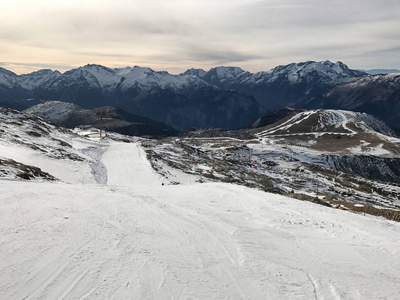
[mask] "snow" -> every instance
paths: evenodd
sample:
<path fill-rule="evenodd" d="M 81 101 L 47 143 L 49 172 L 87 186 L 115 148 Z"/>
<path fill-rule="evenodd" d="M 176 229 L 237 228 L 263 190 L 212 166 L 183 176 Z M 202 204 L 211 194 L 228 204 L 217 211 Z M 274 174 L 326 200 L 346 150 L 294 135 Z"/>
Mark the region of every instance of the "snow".
<path fill-rule="evenodd" d="M 2 85 L 8 88 L 12 88 L 15 84 L 17 79 L 17 75 L 12 72 L 0 67 L 0 86 Z"/>
<path fill-rule="evenodd" d="M 316 113 L 318 111 L 313 110 L 309 110 L 311 111 L 302 112 L 293 116 L 286 121 L 281 124 L 277 125 L 278 126 L 265 130 L 258 134 L 258 136 L 262 137 L 263 136 L 273 134 L 277 132 L 278 131 L 287 131 L 293 126 L 300 123 L 306 119 L 307 119 L 312 115 Z"/>
<path fill-rule="evenodd" d="M 333 63 L 329 61 L 319 62 L 311 61 L 306 62 L 298 63 L 292 63 L 288 65 L 284 66 L 279 66 L 273 69 L 267 74 L 259 74 L 264 75 L 267 82 L 272 82 L 276 81 L 280 77 L 285 76 L 292 84 L 298 83 L 304 80 L 307 81 L 309 76 L 314 72 L 318 73 L 322 80 L 330 84 L 334 83 L 336 84 L 343 83 L 347 82 L 355 76 L 351 72 L 347 67 L 347 66 L 340 62 Z"/>
<path fill-rule="evenodd" d="M 112 185 L 133 187 L 140 186 L 158 185 L 162 183 L 159 179 L 160 176 L 152 170 L 149 162 L 147 161 L 145 152 L 138 144 L 126 143 L 128 144 L 112 143 L 102 157 L 102 161 L 106 167 L 108 179 L 107 184 Z M 121 170 L 125 171 L 121 175 Z"/>
<path fill-rule="evenodd" d="M 52 182 L 41 180 L 25 181 L 8 176 L 0 178 L 0 299 L 267 299 L 395 299 L 400 292 L 400 224 L 380 218 L 355 214 L 227 183 L 198 183 L 196 175 L 188 175 L 163 164 L 160 158 L 157 164 L 169 177 L 162 176 L 153 169 L 139 140 L 131 137 L 129 143 L 106 139 L 85 138 L 14 111 L 4 110 L 1 114 L 3 131 L 0 141 L 0 157 L 39 167 L 60 180 Z M 274 147 L 273 141 L 264 139 L 262 144 L 250 143 L 247 148 L 237 150 L 239 154 L 255 160 L 261 152 L 272 156 L 287 155 L 287 165 L 295 158 L 303 160 L 318 159 L 317 154 L 313 156 Z M 198 162 L 195 167 L 206 171 L 214 168 L 205 162 Z M 63 147 L 65 152 L 60 158 L 48 149 L 56 151 Z M 32 130 L 42 134 L 38 137 L 26 133 Z M 80 159 L 72 159 L 68 154 L 79 154 Z M 209 147 L 213 146 L 217 139 L 210 139 Z M 178 162 L 180 158 L 178 151 L 173 153 Z M 283 173 L 279 176 L 290 178 Z"/>
<path fill-rule="evenodd" d="M 383 157 L 386 155 L 390 155 L 391 153 L 392 152 L 385 150 L 387 149 L 383 149 L 383 144 L 381 143 L 374 147 L 367 147 L 364 144 L 360 146 L 352 148 L 349 148 L 349 151 L 355 154 L 362 153 L 369 155 L 379 156 Z"/>
<path fill-rule="evenodd" d="M 396 137 L 396 133 L 386 124 L 382 121 L 372 116 L 365 113 L 356 112 L 341 110 L 320 109 L 318 110 L 312 110 L 301 112 L 291 117 L 283 123 L 267 129 L 257 134 L 260 137 L 270 136 L 270 137 L 283 135 L 286 136 L 314 135 L 316 137 L 326 134 L 335 135 L 343 135 L 354 136 L 358 132 L 352 129 L 347 125 L 352 124 L 366 132 L 373 133 L 380 136 L 383 139 L 388 140 L 392 137 Z M 307 125 L 306 129 L 302 129 L 306 132 L 296 132 L 296 126 L 315 114 L 318 114 L 318 123 L 310 129 L 310 125 Z M 343 130 L 339 132 L 335 132 L 329 127 L 340 128 Z M 295 130 L 295 133 L 291 133 L 292 126 Z M 326 131 L 330 129 L 332 131 Z"/>
<path fill-rule="evenodd" d="M 61 169 L 76 166 L 76 174 L 65 174 L 58 183 L 0 180 L 0 246 L 0 299 L 253 299 L 359 299 L 396 298 L 400 292 L 400 224 L 375 217 L 354 214 L 230 184 L 216 183 L 189 183 L 178 185 L 161 185 L 160 177 L 151 167 L 140 144 L 100 140 L 87 140 L 77 137 L 72 144 L 92 158 L 91 173 L 82 169 L 84 162 L 59 161 L 57 167 Z M 18 150 L 15 158 L 29 160 L 52 172 L 56 171 L 56 162 L 45 158 L 39 159 L 23 150 Z M 10 149 L 0 148 L 0 155 L 8 157 L 12 154 Z"/>
<path fill-rule="evenodd" d="M 121 85 L 121 89 L 128 89 L 137 84 L 141 89 L 145 90 L 149 90 L 156 86 L 161 88 L 165 88 L 180 89 L 192 84 L 195 84 L 201 86 L 208 86 L 208 84 L 197 76 L 191 75 L 179 74 L 181 75 L 172 75 L 167 72 L 156 72 L 149 68 L 145 68 L 136 66 L 132 68 L 114 69 L 116 75 L 120 78 L 124 78 Z"/>
<path fill-rule="evenodd" d="M 156 86 L 162 88 L 166 88 L 181 89 L 189 85 L 206 86 L 210 85 L 196 75 L 187 75 L 183 74 L 177 75 L 172 75 L 167 72 L 156 72 L 149 68 L 137 67 L 116 68 L 112 69 L 99 65 L 89 64 L 89 65 L 68 71 L 62 74 L 57 71 L 46 70 L 42 70 L 28 74 L 21 75 L 17 75 L 4 69 L 0 69 L 0 84 L 4 85 L 9 88 L 19 85 L 24 88 L 30 90 L 40 87 L 44 87 L 48 88 L 56 86 L 61 82 L 67 86 L 76 81 L 86 80 L 92 88 L 99 88 L 105 91 L 113 91 L 120 82 L 121 88 L 125 90 L 137 86 L 142 90 L 146 91 Z"/>
<path fill-rule="evenodd" d="M 53 71 L 46 69 L 45 69 L 27 74 L 19 75 L 18 77 L 18 81 L 19 83 L 23 88 L 32 90 L 40 86 L 44 86 L 46 84 L 50 84 L 60 76 L 61 76 L 61 73 L 57 71 Z"/>
<path fill-rule="evenodd" d="M 52 122 L 61 122 L 66 120 L 73 110 L 77 110 L 79 107 L 72 103 L 57 101 L 51 101 L 49 102 L 41 103 L 26 110 L 27 113 L 31 113 L 40 116 L 45 119 Z"/>
<path fill-rule="evenodd" d="M 87 163 L 76 161 L 70 162 L 67 164 L 62 160 L 42 156 L 32 149 L 10 145 L 0 144 L 0 156 L 12 159 L 23 164 L 36 166 L 42 169 L 42 171 L 49 173 L 59 179 L 69 183 L 89 183 L 93 182 L 91 175 L 91 170 Z"/>
<path fill-rule="evenodd" d="M 343 88 L 360 88 L 372 83 L 386 83 L 387 87 L 397 87 L 400 81 L 400 74 L 393 73 L 391 74 L 385 74 L 371 75 L 360 78 L 358 78 L 344 85 Z"/>
<path fill-rule="evenodd" d="M 222 67 L 217 67 L 211 70 L 215 70 L 217 77 L 223 82 L 227 80 L 233 80 L 246 73 L 244 70 L 238 67 L 228 67 L 220 66 Z"/>

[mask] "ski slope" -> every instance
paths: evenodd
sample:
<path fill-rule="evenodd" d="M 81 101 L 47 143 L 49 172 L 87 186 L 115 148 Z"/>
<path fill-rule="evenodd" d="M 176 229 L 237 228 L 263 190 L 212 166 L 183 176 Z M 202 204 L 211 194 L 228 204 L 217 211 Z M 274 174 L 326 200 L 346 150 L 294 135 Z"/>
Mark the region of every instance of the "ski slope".
<path fill-rule="evenodd" d="M 140 145 L 114 142 L 102 142 L 98 149 L 92 148 L 92 157 L 98 157 L 98 164 L 91 169 L 103 171 L 79 174 L 97 177 L 85 180 L 62 182 L 26 182 L 0 179 L 0 299 L 326 299 L 396 299 L 400 294 L 400 224 L 375 217 L 354 214 L 230 184 L 217 183 L 162 185 L 162 180 L 151 168 Z"/>
<path fill-rule="evenodd" d="M 109 149 L 102 155 L 102 161 L 107 170 L 107 183 L 110 185 L 124 186 L 128 187 L 147 186 L 152 186 L 160 184 L 159 176 L 152 170 L 149 162 L 146 158 L 146 155 L 143 149 L 136 143 L 119 143 L 115 142 L 110 144 Z"/>

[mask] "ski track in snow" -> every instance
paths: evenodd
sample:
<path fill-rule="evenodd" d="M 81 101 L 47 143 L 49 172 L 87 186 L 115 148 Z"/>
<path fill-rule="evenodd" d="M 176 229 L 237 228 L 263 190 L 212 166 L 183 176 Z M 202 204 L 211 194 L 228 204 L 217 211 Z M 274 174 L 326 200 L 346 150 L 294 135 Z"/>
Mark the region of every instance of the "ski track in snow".
<path fill-rule="evenodd" d="M 90 165 L 92 172 L 91 172 L 95 180 L 98 184 L 106 184 L 107 182 L 107 171 L 106 166 L 102 163 L 101 158 L 104 153 L 107 150 L 103 147 L 91 147 L 83 149 L 82 148 L 82 152 L 88 156 L 94 161 L 90 163 Z"/>
<path fill-rule="evenodd" d="M 93 159 L 92 174 L 98 184 L 92 183 L 82 184 L 8 181 L 0 180 L 0 275 L 0 299 L 376 299 L 380 298 L 395 299 L 400 293 L 400 224 L 375 217 L 357 215 L 235 185 L 216 183 L 177 185 L 161 185 L 160 176 L 153 171 L 142 148 L 137 144 L 111 142 L 82 152 Z"/>

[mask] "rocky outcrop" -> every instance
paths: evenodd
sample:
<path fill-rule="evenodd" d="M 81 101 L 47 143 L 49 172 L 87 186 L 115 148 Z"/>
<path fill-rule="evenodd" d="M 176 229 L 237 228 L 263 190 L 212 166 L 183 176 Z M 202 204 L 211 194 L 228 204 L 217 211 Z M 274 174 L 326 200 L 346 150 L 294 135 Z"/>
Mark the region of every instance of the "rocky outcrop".
<path fill-rule="evenodd" d="M 335 170 L 350 174 L 359 176 L 368 179 L 386 182 L 400 183 L 400 158 L 388 158 L 372 156 L 352 155 L 338 156 L 340 155 L 330 155 L 326 157 L 327 166 Z"/>

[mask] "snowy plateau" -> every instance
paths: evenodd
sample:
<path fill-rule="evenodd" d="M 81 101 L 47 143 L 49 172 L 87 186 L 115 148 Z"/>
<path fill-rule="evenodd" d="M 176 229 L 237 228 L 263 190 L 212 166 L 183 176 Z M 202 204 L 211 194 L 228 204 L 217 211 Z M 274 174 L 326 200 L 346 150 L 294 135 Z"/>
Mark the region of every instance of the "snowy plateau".
<path fill-rule="evenodd" d="M 399 141 L 396 137 L 373 131 L 383 127 L 365 116 L 347 112 L 319 111 L 305 112 L 289 118 L 277 126 L 259 131 L 256 138 L 247 141 L 229 137 L 200 138 L 188 137 L 155 141 L 113 134 L 101 139 L 84 137 L 77 132 L 52 125 L 39 118 L 8 109 L 0 109 L 0 299 L 398 299 L 400 294 L 400 223 L 368 214 L 362 210 L 355 213 L 346 208 L 346 196 L 355 208 L 398 209 L 399 185 L 376 182 L 324 168 L 322 173 L 306 168 L 306 164 L 318 159 L 318 148 L 305 147 L 304 144 L 321 146 L 327 136 L 342 136 L 336 141 L 345 141 L 349 135 L 361 137 L 359 148 L 352 144 L 346 144 L 352 152 L 363 151 L 390 157 Z M 307 142 L 293 139 L 292 143 L 280 144 L 283 135 L 304 137 L 296 126 L 314 118 L 328 121 L 315 127 L 315 132 Z M 328 193 L 336 190 L 340 199 L 328 206 L 317 202 L 329 203 Z M 302 201 L 286 195 L 301 194 L 317 201 Z"/>

